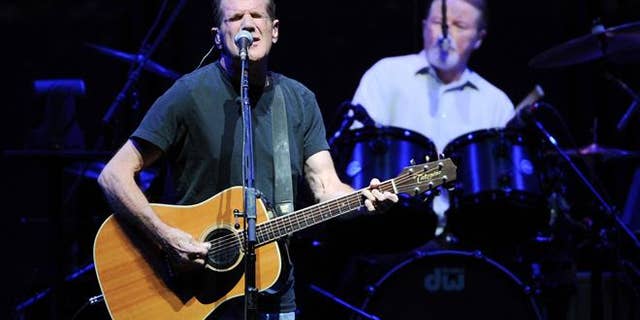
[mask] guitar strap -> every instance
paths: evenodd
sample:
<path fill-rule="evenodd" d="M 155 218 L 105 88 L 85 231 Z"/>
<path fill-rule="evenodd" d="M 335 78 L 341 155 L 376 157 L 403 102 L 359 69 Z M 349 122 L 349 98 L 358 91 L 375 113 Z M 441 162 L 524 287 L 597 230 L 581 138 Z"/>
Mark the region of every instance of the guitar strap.
<path fill-rule="evenodd" d="M 272 137 L 274 164 L 274 175 L 275 179 L 274 192 L 274 205 L 277 217 L 290 213 L 294 211 L 293 200 L 292 181 L 289 146 L 288 129 L 285 102 L 281 87 L 274 83 L 274 99 L 271 110 L 272 120 Z M 288 281 L 283 281 L 291 278 L 293 270 L 290 256 L 288 248 L 288 238 L 284 238 L 283 241 L 278 241 L 279 246 L 283 254 L 283 271 L 275 285 L 264 291 L 272 294 L 282 290 Z"/>
<path fill-rule="evenodd" d="M 274 83 L 274 99 L 271 110 L 272 118 L 272 137 L 274 164 L 274 174 L 275 178 L 274 195 L 275 208 L 278 216 L 293 212 L 294 208 L 293 201 L 292 180 L 289 147 L 288 128 L 285 103 L 281 87 Z"/>

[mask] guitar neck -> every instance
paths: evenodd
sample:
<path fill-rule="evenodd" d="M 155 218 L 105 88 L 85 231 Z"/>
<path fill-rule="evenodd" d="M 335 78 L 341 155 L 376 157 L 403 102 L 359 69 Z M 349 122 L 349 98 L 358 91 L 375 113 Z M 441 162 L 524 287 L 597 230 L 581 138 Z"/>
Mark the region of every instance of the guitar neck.
<path fill-rule="evenodd" d="M 358 210 L 364 206 L 364 199 L 360 190 L 341 197 L 314 205 L 274 219 L 263 223 L 256 226 L 256 230 L 257 246 L 269 243 L 287 235 L 321 223 L 342 215 Z M 382 192 L 389 191 L 387 192 L 397 193 L 393 178 L 380 184 L 378 189 Z"/>

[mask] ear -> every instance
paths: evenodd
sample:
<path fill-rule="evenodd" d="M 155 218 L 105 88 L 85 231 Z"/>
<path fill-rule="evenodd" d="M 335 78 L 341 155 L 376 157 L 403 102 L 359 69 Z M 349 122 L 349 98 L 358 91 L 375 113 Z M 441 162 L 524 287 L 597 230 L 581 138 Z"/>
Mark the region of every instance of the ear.
<path fill-rule="evenodd" d="M 272 34 L 272 43 L 274 43 L 274 44 L 278 41 L 279 35 L 279 21 L 280 20 L 276 19 L 273 21 Z"/>
<path fill-rule="evenodd" d="M 222 47 L 222 41 L 220 36 L 219 29 L 216 27 L 212 27 L 211 30 L 214 34 L 214 46 L 215 44 L 216 48 L 221 49 Z"/>
<path fill-rule="evenodd" d="M 476 50 L 480 48 L 483 41 L 482 39 L 477 39 L 474 44 L 473 48 L 475 49 L 473 50 Z"/>
<path fill-rule="evenodd" d="M 475 41 L 474 45 L 473 46 L 474 50 L 476 50 L 480 48 L 484 39 L 486 35 L 486 29 L 485 31 L 484 29 L 479 31 L 478 37 Z"/>

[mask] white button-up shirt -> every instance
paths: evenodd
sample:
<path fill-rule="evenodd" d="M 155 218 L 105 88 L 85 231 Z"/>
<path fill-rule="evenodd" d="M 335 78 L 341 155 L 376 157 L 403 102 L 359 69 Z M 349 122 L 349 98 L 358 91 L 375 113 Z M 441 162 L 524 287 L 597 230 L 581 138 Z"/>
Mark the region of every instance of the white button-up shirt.
<path fill-rule="evenodd" d="M 365 107 L 371 117 L 380 125 L 399 127 L 415 131 L 432 140 L 436 146 L 438 153 L 442 153 L 449 142 L 466 133 L 477 130 L 504 126 L 514 115 L 515 111 L 513 103 L 505 93 L 471 70 L 466 69 L 458 80 L 448 84 L 442 83 L 428 64 L 425 51 L 415 54 L 384 58 L 372 66 L 363 76 L 352 100 L 352 104 L 359 104 Z"/>
<path fill-rule="evenodd" d="M 448 143 L 468 132 L 484 129 L 504 127 L 515 114 L 514 104 L 505 93 L 473 71 L 466 69 L 458 80 L 445 85 L 437 76 L 434 69 L 429 66 L 424 50 L 416 54 L 383 58 L 373 65 L 363 76 L 351 102 L 362 105 L 378 125 L 398 127 L 411 130 L 423 135 L 435 144 L 438 154 L 442 154 Z M 447 194 L 443 192 L 442 196 L 434 198 L 434 211 L 441 217 L 449 206 Z M 357 128 L 361 124 L 354 124 L 353 128 Z"/>

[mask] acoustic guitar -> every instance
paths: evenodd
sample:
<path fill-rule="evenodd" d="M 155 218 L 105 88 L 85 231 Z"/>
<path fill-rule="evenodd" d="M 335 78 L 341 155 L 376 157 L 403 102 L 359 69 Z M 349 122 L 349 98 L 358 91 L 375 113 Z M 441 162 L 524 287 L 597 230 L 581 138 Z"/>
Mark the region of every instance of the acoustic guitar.
<path fill-rule="evenodd" d="M 177 272 L 162 251 L 128 223 L 112 215 L 107 218 L 98 231 L 94 245 L 94 264 L 101 290 L 109 312 L 113 319 L 204 319 L 226 301 L 245 295 L 244 264 L 247 234 L 238 222 L 237 213 L 243 210 L 243 188 L 238 186 L 229 188 L 200 203 L 193 205 L 150 204 L 160 218 L 168 224 L 183 230 L 199 240 L 212 243 L 206 259 L 206 266 L 195 271 Z M 256 205 L 256 240 L 255 285 L 260 292 L 273 286 L 281 273 L 282 263 L 280 249 L 275 241 L 290 234 L 362 208 L 365 202 L 360 190 L 355 192 L 296 211 L 286 215 L 270 219 L 264 202 L 258 198 Z M 378 189 L 399 194 L 419 195 L 456 178 L 456 167 L 449 157 L 441 160 L 405 167 L 397 177 L 382 182 Z"/>

